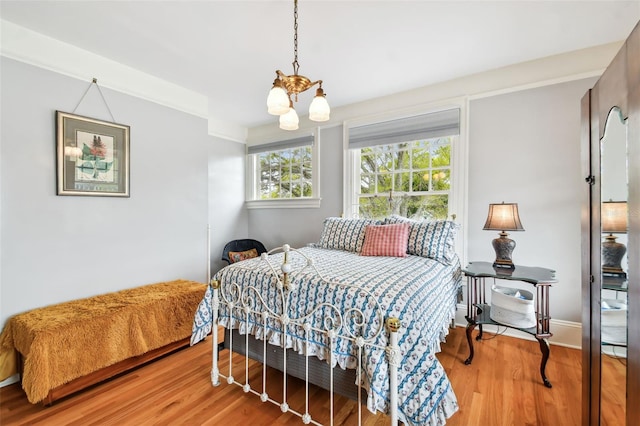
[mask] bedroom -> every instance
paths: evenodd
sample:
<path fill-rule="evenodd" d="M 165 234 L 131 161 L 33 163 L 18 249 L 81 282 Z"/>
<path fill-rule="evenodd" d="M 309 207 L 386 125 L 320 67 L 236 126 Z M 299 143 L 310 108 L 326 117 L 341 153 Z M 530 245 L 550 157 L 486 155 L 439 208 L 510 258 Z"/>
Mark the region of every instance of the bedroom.
<path fill-rule="evenodd" d="M 551 308 L 555 338 L 575 347 L 580 345 L 580 255 L 580 201 L 576 189 L 580 187 L 579 98 L 592 86 L 639 18 L 637 2 L 621 3 L 611 18 L 618 31 L 614 37 L 589 48 L 459 79 L 389 96 L 385 99 L 333 110 L 335 124 L 321 129 L 321 206 L 317 209 L 247 210 L 244 206 L 244 146 L 226 126 L 221 132 L 217 120 L 208 120 L 208 100 L 198 93 L 158 81 L 142 81 L 143 75 L 46 38 L 13 23 L 3 1 L 2 88 L 2 322 L 15 313 L 45 305 L 174 278 L 205 280 L 207 225 L 212 225 L 212 269 L 222 267 L 216 255 L 227 240 L 251 235 L 271 247 L 286 242 L 296 247 L 319 238 L 323 218 L 343 213 L 342 154 L 342 120 L 433 103 L 454 97 L 461 91 L 468 93 L 468 159 L 466 196 L 457 217 L 464 218 L 466 260 L 485 259 L 493 255 L 490 243 L 494 233 L 481 231 L 489 202 L 518 202 L 525 232 L 517 233 L 515 260 L 556 269 L 561 284 L 554 288 Z M 97 78 L 116 121 L 131 125 L 131 198 L 55 197 L 54 110 L 73 111 L 93 76 Z M 254 73 L 262 85 L 254 101 L 262 107 L 275 67 L 287 67 L 291 53 L 291 28 L 287 25 L 281 42 L 266 71 Z M 311 62 L 315 54 L 303 45 L 301 62 L 310 75 L 324 79 L 329 101 L 340 91 L 328 87 L 334 78 Z M 108 119 L 104 103 L 94 88 L 77 113 Z M 245 140 L 251 145 L 273 136 L 274 124 L 251 128 Z M 289 24 L 290 3 L 279 7 Z M 223 66 L 234 68 L 236 60 L 227 58 Z M 560 235 L 559 243 L 547 246 L 545 242 Z M 24 175 L 20 180 L 13 178 L 14 168 Z M 48 57 L 43 52 L 61 52 L 58 57 Z M 73 62 L 59 65 L 61 56 Z M 317 14 L 301 11 L 301 17 Z M 36 48 L 36 59 L 28 56 Z M 504 186 L 504 172 L 510 177 Z"/>

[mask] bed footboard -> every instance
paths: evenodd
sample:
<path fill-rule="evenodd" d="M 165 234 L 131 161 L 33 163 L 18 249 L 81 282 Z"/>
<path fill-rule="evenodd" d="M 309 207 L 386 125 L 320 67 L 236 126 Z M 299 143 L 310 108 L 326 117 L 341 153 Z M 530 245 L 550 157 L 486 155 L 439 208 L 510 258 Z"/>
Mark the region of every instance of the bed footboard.
<path fill-rule="evenodd" d="M 325 301 L 301 308 L 302 302 L 296 298 L 299 283 L 296 278 L 296 272 L 320 275 L 309 258 L 286 245 L 262 255 L 262 266 L 275 288 L 270 295 L 277 294 L 276 301 L 272 301 L 254 285 L 242 285 L 232 280 L 211 280 L 213 328 L 218 326 L 222 313 L 228 328 L 238 329 L 239 333 L 229 333 L 227 345 L 235 349 L 234 340 L 243 339 L 239 346 L 248 351 L 255 335 L 262 343 L 262 349 L 254 358 L 262 363 L 262 386 L 257 390 L 249 380 L 249 356 L 245 357 L 243 383 L 235 377 L 243 372 L 234 372 L 234 352 L 230 351 L 228 368 L 223 373 L 219 364 L 217 333 L 213 333 L 211 381 L 214 386 L 220 385 L 221 380 L 240 386 L 245 393 L 254 393 L 263 402 L 269 402 L 279 406 L 282 412 L 299 416 L 304 424 L 321 424 L 309 412 L 311 373 L 310 362 L 317 362 L 316 356 L 329 367 L 328 378 L 322 377 L 331 398 L 328 404 L 330 424 L 334 424 L 334 393 L 339 393 L 334 371 L 336 366 L 355 370 L 355 396 L 358 402 L 358 424 L 362 424 L 362 408 L 374 373 L 372 360 L 385 360 L 383 370 L 389 379 L 388 414 L 392 425 L 398 424 L 398 369 L 401 357 L 398 342 L 399 318 L 385 318 L 376 297 L 365 289 L 346 283 L 322 280 L 325 286 L 342 288 L 350 303 Z M 267 359 L 274 357 L 268 354 L 277 350 L 282 351 L 279 368 L 283 373 L 283 386 L 281 399 L 267 392 Z M 305 381 L 304 409 L 294 409 L 289 406 L 287 392 L 287 374 L 292 373 Z M 289 359 L 287 351 L 302 355 L 303 368 L 295 373 L 288 365 Z M 271 264 L 270 254 L 282 251 L 281 264 L 277 267 Z M 292 253 L 304 260 L 290 263 Z M 373 403 L 370 395 L 367 405 L 372 412 Z M 327 291 L 323 288 L 315 291 Z"/>
<path fill-rule="evenodd" d="M 245 336 L 241 335 L 237 329 L 233 330 L 225 329 L 225 341 L 218 346 L 221 349 L 228 349 L 239 355 L 246 356 L 259 363 L 263 363 L 282 373 L 284 366 L 284 354 L 281 347 L 268 344 L 266 360 L 263 356 L 263 342 L 251 336 L 247 348 Z M 329 389 L 330 366 L 326 362 L 314 357 L 306 357 L 290 350 L 286 352 L 287 362 L 287 374 L 291 376 L 304 381 L 307 374 L 305 366 L 308 359 L 309 365 L 309 383 L 324 389 Z M 334 372 L 334 393 L 354 401 L 358 400 L 356 380 L 356 370 L 336 368 Z M 365 401 L 367 397 L 366 393 L 362 393 Z M 233 348 L 228 344 L 233 340 Z M 229 335 L 233 333 L 233 338 Z"/>

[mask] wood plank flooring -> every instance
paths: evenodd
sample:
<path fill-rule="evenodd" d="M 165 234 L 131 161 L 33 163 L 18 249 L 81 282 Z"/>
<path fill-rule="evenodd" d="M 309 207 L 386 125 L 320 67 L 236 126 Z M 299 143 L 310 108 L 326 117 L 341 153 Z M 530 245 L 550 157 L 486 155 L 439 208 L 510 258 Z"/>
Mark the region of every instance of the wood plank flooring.
<path fill-rule="evenodd" d="M 0 389 L 0 425 L 226 425 L 303 425 L 298 417 L 282 412 L 278 406 L 261 402 L 257 395 L 243 393 L 241 388 L 223 383 L 217 388 L 210 384 L 211 344 L 209 339 L 203 343 L 177 352 L 123 375 L 61 400 L 50 407 L 29 404 L 18 383 Z M 463 365 L 469 353 L 463 327 L 452 330 L 438 357 L 446 369 L 459 402 L 460 409 L 446 424 L 455 426 L 486 425 L 579 425 L 581 412 L 581 356 L 578 350 L 552 346 L 546 374 L 554 386 L 550 389 L 543 386 L 539 373 L 540 353 L 538 343 L 505 336 L 490 339 L 491 334 L 485 332 L 486 340 L 475 343 L 475 357 L 471 366 Z M 334 406 L 337 426 L 357 424 L 358 405 L 353 401 L 337 396 Z M 312 403 L 310 410 L 315 421 L 328 422 L 329 405 L 326 391 L 311 387 Z M 288 380 L 289 405 L 299 411 L 304 411 L 304 385 L 298 380 Z M 365 425 L 387 425 L 388 417 L 382 414 L 373 415 L 363 407 L 362 413 Z M 260 388 L 262 371 L 260 365 L 252 365 L 249 369 L 250 382 Z M 268 383 L 276 386 L 282 379 L 282 373 L 269 369 Z M 274 387 L 267 390 L 270 396 L 280 400 L 281 392 Z M 244 358 L 234 355 L 234 362 L 244 366 Z M 221 352 L 221 357 L 226 366 L 227 350 Z M 237 380 L 243 382 L 243 373 Z"/>

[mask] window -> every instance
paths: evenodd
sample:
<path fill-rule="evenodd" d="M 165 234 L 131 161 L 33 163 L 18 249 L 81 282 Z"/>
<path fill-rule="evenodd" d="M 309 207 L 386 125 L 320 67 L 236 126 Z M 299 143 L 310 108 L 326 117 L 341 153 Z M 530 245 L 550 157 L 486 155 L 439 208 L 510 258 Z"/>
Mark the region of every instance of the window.
<path fill-rule="evenodd" d="M 348 126 L 349 180 L 353 183 L 345 199 L 347 215 L 368 218 L 381 218 L 395 214 L 409 217 L 435 219 L 446 219 L 451 212 L 453 172 L 452 150 L 459 140 L 460 109 L 448 110 L 360 126 Z"/>
<path fill-rule="evenodd" d="M 281 199 L 311 197 L 312 189 L 311 146 L 302 146 L 304 147 L 290 148 L 276 151 L 272 151 L 256 154 L 259 173 L 259 199 Z"/>
<path fill-rule="evenodd" d="M 311 207 L 319 205 L 318 195 L 317 160 L 317 144 L 312 135 L 298 138 L 248 147 L 248 168 L 250 172 L 247 199 L 249 208 L 288 207 Z"/>

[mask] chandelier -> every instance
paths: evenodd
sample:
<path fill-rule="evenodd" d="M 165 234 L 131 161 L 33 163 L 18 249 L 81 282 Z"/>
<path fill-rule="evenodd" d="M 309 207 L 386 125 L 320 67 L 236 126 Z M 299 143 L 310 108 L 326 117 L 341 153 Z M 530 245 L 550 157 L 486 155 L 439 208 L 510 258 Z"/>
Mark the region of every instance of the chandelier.
<path fill-rule="evenodd" d="M 294 48 L 293 75 L 286 75 L 278 69 L 276 72 L 276 78 L 270 91 L 267 100 L 268 113 L 279 116 L 280 128 L 284 130 L 294 130 L 298 129 L 299 118 L 294 108 L 292 96 L 298 101 L 298 94 L 303 92 L 316 85 L 318 85 L 315 96 L 309 108 L 309 119 L 313 121 L 320 122 L 329 120 L 330 109 L 325 97 L 322 87 L 322 80 L 318 80 L 313 82 L 308 78 L 302 75 L 298 74 L 299 67 L 298 58 L 298 9 L 297 0 L 294 0 Z"/>

